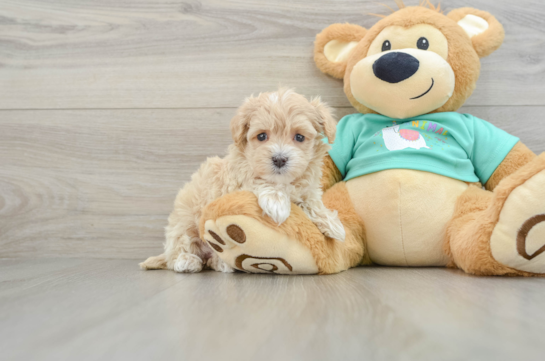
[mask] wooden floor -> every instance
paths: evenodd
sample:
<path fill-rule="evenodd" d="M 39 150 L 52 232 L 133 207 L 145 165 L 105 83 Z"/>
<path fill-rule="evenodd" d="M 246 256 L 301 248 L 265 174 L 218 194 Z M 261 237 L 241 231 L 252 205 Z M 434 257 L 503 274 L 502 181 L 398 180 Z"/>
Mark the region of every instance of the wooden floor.
<path fill-rule="evenodd" d="M 367 13 L 388 14 L 388 10 L 373 0 L 53 0 L 0 0 L 0 360 L 216 360 L 520 360 L 544 359 L 545 279 L 472 278 L 459 272 L 441 269 L 363 268 L 328 277 L 281 277 L 207 273 L 192 275 L 139 271 L 136 261 L 161 252 L 164 226 L 176 192 L 206 157 L 224 153 L 231 140 L 228 124 L 236 109 L 247 95 L 276 89 L 280 83 L 308 96 L 319 95 L 336 109 L 338 117 L 354 112 L 342 91 L 342 82 L 318 72 L 311 57 L 315 35 L 333 22 L 352 22 L 369 28 L 379 19 Z M 482 61 L 482 74 L 475 92 L 461 111 L 481 117 L 517 136 L 536 153 L 545 152 L 545 1 L 443 0 L 443 9 L 471 6 L 492 12 L 504 24 L 507 39 L 500 50 Z M 420 0 L 404 0 L 410 6 Z"/>
<path fill-rule="evenodd" d="M 0 260 L 0 348 L 3 360 L 187 360 L 524 360 L 542 360 L 544 351 L 545 317 L 543 302 L 545 298 L 545 279 L 480 278 L 445 269 L 361 268 L 330 276 L 288 276 L 205 273 L 184 275 L 166 271 L 139 271 L 135 260 L 43 259 L 37 260 Z"/>

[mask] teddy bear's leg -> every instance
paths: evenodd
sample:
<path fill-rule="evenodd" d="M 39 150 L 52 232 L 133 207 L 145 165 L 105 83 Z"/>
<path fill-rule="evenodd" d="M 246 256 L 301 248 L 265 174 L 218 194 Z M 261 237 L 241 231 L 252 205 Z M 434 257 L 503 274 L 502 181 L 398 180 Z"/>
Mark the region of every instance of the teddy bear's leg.
<path fill-rule="evenodd" d="M 290 217 L 279 226 L 264 214 L 259 206 L 255 195 L 249 192 L 238 192 L 226 195 L 208 205 L 203 211 L 200 227 L 201 238 L 206 241 L 221 259 L 230 266 L 238 270 L 255 273 L 310 274 L 327 274 L 339 272 L 360 264 L 364 258 L 363 226 L 353 207 L 344 183 L 339 183 L 328 190 L 322 199 L 328 208 L 337 210 L 346 232 L 346 237 L 344 242 L 334 240 L 323 235 L 298 206 L 292 205 Z"/>
<path fill-rule="evenodd" d="M 459 198 L 453 218 L 447 228 L 446 252 L 451 256 L 452 263 L 466 272 L 481 275 L 519 275 L 528 276 L 545 274 L 545 155 L 544 153 L 506 178 L 491 192 L 472 186 Z"/>

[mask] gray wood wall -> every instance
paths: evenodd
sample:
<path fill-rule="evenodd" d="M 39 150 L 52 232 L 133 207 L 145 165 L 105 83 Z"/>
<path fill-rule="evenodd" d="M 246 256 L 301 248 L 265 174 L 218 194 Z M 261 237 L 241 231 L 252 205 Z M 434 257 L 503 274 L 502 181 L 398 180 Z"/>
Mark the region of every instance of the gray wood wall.
<path fill-rule="evenodd" d="M 342 82 L 319 73 L 312 60 L 313 38 L 323 27 L 335 22 L 352 22 L 369 28 L 379 19 L 366 13 L 388 13 L 385 8 L 369 0 L 238 0 L 175 1 L 159 0 L 0 0 L 0 257 L 74 257 L 141 258 L 161 252 L 164 226 L 176 192 L 207 156 L 223 154 L 230 141 L 228 123 L 236 108 L 249 94 L 276 89 L 279 84 L 292 87 L 306 95 L 320 95 L 338 110 L 339 117 L 353 112 L 342 91 Z M 545 152 L 545 72 L 545 2 L 537 0 L 444 0 L 441 5 L 448 10 L 464 6 L 471 6 L 492 12 L 504 25 L 507 35 L 503 48 L 483 61 L 482 74 L 476 91 L 462 110 L 486 119 L 519 137 L 536 152 Z M 407 5 L 415 5 L 419 0 L 406 0 Z M 393 7 L 394 1 L 383 0 Z"/>

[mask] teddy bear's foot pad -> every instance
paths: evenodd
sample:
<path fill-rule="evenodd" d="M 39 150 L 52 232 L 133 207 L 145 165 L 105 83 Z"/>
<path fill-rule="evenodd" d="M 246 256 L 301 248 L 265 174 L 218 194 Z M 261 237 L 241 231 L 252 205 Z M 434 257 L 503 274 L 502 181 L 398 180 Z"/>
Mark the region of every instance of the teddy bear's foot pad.
<path fill-rule="evenodd" d="M 226 264 L 238 270 L 251 273 L 300 274 L 318 274 L 318 268 L 310 250 L 296 240 L 290 238 L 276 229 L 268 227 L 257 220 L 247 216 L 237 215 L 221 217 L 215 220 L 206 220 L 205 225 L 205 231 L 203 238 Z"/>
<path fill-rule="evenodd" d="M 513 190 L 509 195 L 505 202 L 496 225 L 492 234 L 490 244 L 493 257 L 499 262 L 509 267 L 522 271 L 545 274 L 545 169 L 533 176 L 524 183 Z"/>

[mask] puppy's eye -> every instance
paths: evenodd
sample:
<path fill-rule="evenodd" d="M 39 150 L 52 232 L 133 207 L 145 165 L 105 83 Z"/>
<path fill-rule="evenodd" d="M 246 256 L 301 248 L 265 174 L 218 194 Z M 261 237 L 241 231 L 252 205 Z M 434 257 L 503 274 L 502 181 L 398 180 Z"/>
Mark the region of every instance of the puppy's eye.
<path fill-rule="evenodd" d="M 382 52 L 391 50 L 391 44 L 389 40 L 387 40 L 383 42 L 382 47 Z"/>
<path fill-rule="evenodd" d="M 297 134 L 294 138 L 297 142 L 303 142 L 305 139 L 306 138 L 302 135 L 301 134 Z"/>
<path fill-rule="evenodd" d="M 422 37 L 417 41 L 417 45 L 418 49 L 425 50 L 427 50 L 429 47 L 429 42 L 426 37 Z"/>
<path fill-rule="evenodd" d="M 266 133 L 261 133 L 257 135 L 257 136 L 258 141 L 262 141 L 260 142 L 267 140 L 267 138 L 268 138 Z"/>

